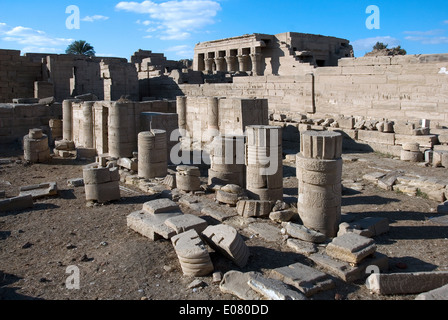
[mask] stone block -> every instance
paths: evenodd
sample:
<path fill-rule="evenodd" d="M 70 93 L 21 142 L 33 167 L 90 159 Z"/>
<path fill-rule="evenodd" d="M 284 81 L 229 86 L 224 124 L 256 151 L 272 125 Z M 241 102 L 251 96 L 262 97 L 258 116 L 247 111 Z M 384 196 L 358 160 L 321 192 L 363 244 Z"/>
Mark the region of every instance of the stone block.
<path fill-rule="evenodd" d="M 250 254 L 249 249 L 240 235 L 235 228 L 227 225 L 219 225 L 215 226 L 210 226 L 201 233 L 207 243 L 213 248 L 218 251 L 222 253 L 227 257 L 233 261 L 236 265 L 242 268 L 247 264 Z"/>
<path fill-rule="evenodd" d="M 141 211 L 134 212 L 127 216 L 127 226 L 131 229 L 140 234 L 150 239 L 151 240 L 156 241 L 162 238 L 166 239 L 170 239 L 177 234 L 175 230 L 169 227 L 164 222 L 169 219 L 183 214 L 180 212 L 163 213 L 155 214 L 150 214 L 143 210 Z"/>
<path fill-rule="evenodd" d="M 155 200 L 144 203 L 143 208 L 144 211 L 151 214 L 155 214 L 171 212 L 179 212 L 180 210 L 179 205 L 174 202 L 174 201 L 167 199 L 157 199 L 159 200 Z"/>
<path fill-rule="evenodd" d="M 437 300 L 448 301 L 448 285 L 446 285 L 440 288 L 436 289 L 435 289 L 425 293 L 420 294 L 414 299 L 417 300 L 430 300 L 435 301 Z"/>
<path fill-rule="evenodd" d="M 427 135 L 417 136 L 411 135 L 395 134 L 395 144 L 398 145 L 402 145 L 408 143 L 418 143 L 421 147 L 426 148 L 431 148 L 431 149 L 437 144 L 438 140 L 436 135 Z"/>
<path fill-rule="evenodd" d="M 374 255 L 365 259 L 358 265 L 354 266 L 349 263 L 342 261 L 334 259 L 324 254 L 317 253 L 310 256 L 309 257 L 314 263 L 325 270 L 330 274 L 337 277 L 342 280 L 349 283 L 354 282 L 367 277 L 369 274 L 366 273 L 367 268 L 371 266 L 377 266 L 381 272 L 387 272 L 389 269 L 389 261 L 388 257 L 380 253 L 376 252 Z"/>
<path fill-rule="evenodd" d="M 299 292 L 295 290 L 293 290 L 287 285 L 283 282 L 279 280 L 265 278 L 259 274 L 255 274 L 250 277 L 248 284 L 253 290 L 257 292 L 261 295 L 267 300 L 278 300 L 282 301 L 287 300 L 308 300 L 306 296 Z"/>
<path fill-rule="evenodd" d="M 314 253 L 318 252 L 317 246 L 313 243 L 308 242 L 296 239 L 291 238 L 287 240 L 287 246 L 296 252 L 300 254 L 308 256 Z"/>
<path fill-rule="evenodd" d="M 121 200 L 119 181 L 112 181 L 107 183 L 97 184 L 89 184 L 91 185 L 86 184 L 85 187 L 86 201 L 96 201 L 99 203 L 104 203 L 112 201 Z"/>
<path fill-rule="evenodd" d="M 237 271 L 228 271 L 224 276 L 222 281 L 219 286 L 221 291 L 224 293 L 231 294 L 237 297 L 242 300 L 248 300 L 252 301 L 261 300 L 262 296 L 251 288 L 248 283 L 255 274 L 254 272 L 244 273 Z"/>
<path fill-rule="evenodd" d="M 117 163 L 118 166 L 122 167 L 131 171 L 138 172 L 138 162 L 134 160 L 127 158 L 120 158 Z"/>
<path fill-rule="evenodd" d="M 448 271 L 425 272 L 405 273 L 383 274 L 373 274 L 368 277 L 366 285 L 371 292 L 382 295 L 414 294 L 417 294 L 437 289 L 448 284 Z"/>
<path fill-rule="evenodd" d="M 232 206 L 236 206 L 239 200 L 239 195 L 237 194 L 226 192 L 221 189 L 216 192 L 216 200 L 221 203 L 227 204 Z"/>
<path fill-rule="evenodd" d="M 242 216 L 247 218 L 250 217 L 265 217 L 269 215 L 274 204 L 270 201 L 247 200 L 246 200 L 242 200 L 238 202 L 237 206 L 237 210 L 238 214 Z"/>
<path fill-rule="evenodd" d="M 249 225 L 246 231 L 259 237 L 269 242 L 279 242 L 283 241 L 281 231 L 278 227 L 273 225 L 269 223 L 261 222 L 254 222 Z"/>
<path fill-rule="evenodd" d="M 359 132 L 358 130 L 358 140 L 364 141 L 368 143 L 376 143 L 390 145 L 395 145 L 395 134 L 393 133 L 386 133 L 375 131 L 360 130 Z"/>
<path fill-rule="evenodd" d="M 277 222 L 277 223 L 288 222 L 297 214 L 292 210 L 283 210 L 281 211 L 275 211 L 270 213 L 269 216 L 270 220 Z"/>
<path fill-rule="evenodd" d="M 67 180 L 67 185 L 70 187 L 81 187 L 85 186 L 84 179 L 82 178 L 73 178 L 75 179 L 71 179 Z"/>
<path fill-rule="evenodd" d="M 336 259 L 351 263 L 356 264 L 360 263 L 363 259 L 376 252 L 376 246 L 375 242 L 371 239 L 352 233 L 348 233 L 338 237 L 334 238 L 332 242 L 326 247 L 326 254 Z"/>
<path fill-rule="evenodd" d="M 0 212 L 20 211 L 26 209 L 31 208 L 34 206 L 33 199 L 31 195 L 26 195 L 24 196 L 20 196 L 3 200 L 0 200 Z"/>
<path fill-rule="evenodd" d="M 56 182 L 52 182 L 48 183 L 42 183 L 42 184 L 23 187 L 20 188 L 20 195 L 18 196 L 22 196 L 31 195 L 33 199 L 37 199 L 45 197 L 57 195 L 58 194 L 58 190 Z"/>
<path fill-rule="evenodd" d="M 286 233 L 292 237 L 295 238 L 305 241 L 315 243 L 324 243 L 326 240 L 326 236 L 323 234 L 319 232 L 309 229 L 304 226 L 293 223 L 287 223 L 285 227 Z"/>
<path fill-rule="evenodd" d="M 273 269 L 270 274 L 271 278 L 283 281 L 285 283 L 291 285 L 299 290 L 307 297 L 309 297 L 321 291 L 329 290 L 335 287 L 334 281 L 328 277 L 328 275 L 320 271 L 300 263 L 297 263 L 292 265 L 284 267 Z"/>
<path fill-rule="evenodd" d="M 194 229 L 200 235 L 208 226 L 206 221 L 194 215 L 188 214 L 184 214 L 186 215 L 181 215 L 170 218 L 165 221 L 165 224 L 172 229 L 178 234 Z"/>

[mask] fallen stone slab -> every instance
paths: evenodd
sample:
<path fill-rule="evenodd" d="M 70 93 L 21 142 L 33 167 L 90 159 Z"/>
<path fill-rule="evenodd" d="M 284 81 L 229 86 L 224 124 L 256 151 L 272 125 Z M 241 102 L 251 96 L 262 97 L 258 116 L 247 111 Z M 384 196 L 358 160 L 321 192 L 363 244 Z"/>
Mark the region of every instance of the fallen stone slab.
<path fill-rule="evenodd" d="M 216 200 L 220 203 L 227 204 L 231 206 L 236 206 L 239 200 L 239 196 L 238 194 L 226 192 L 222 190 L 218 190 L 217 192 L 216 190 Z"/>
<path fill-rule="evenodd" d="M 267 300 L 308 300 L 308 298 L 302 293 L 292 289 L 282 281 L 274 279 L 270 279 L 266 278 L 259 274 L 253 274 L 250 278 L 248 285 L 255 291 L 261 295 Z"/>
<path fill-rule="evenodd" d="M 326 252 L 330 257 L 347 262 L 356 264 L 360 263 L 363 259 L 376 252 L 377 247 L 373 239 L 365 237 L 352 233 L 348 233 L 338 237 L 334 238 L 332 242 L 326 247 Z"/>
<path fill-rule="evenodd" d="M 269 217 L 272 221 L 279 223 L 285 222 L 289 222 L 296 214 L 297 213 L 292 210 L 285 210 L 281 211 L 270 212 Z"/>
<path fill-rule="evenodd" d="M 214 271 L 214 267 L 207 249 L 204 243 L 201 239 L 198 233 L 194 230 L 189 230 L 189 231 L 173 236 L 171 240 L 182 268 L 184 275 L 188 276 L 201 277 L 209 275 Z"/>
<path fill-rule="evenodd" d="M 43 197 L 54 196 L 58 194 L 57 182 L 51 182 L 49 183 L 44 183 L 36 185 L 21 187 L 19 196 L 22 196 L 31 195 L 33 199 L 38 199 Z"/>
<path fill-rule="evenodd" d="M 250 254 L 249 249 L 240 235 L 235 228 L 227 225 L 219 225 L 215 226 L 210 226 L 201 233 L 207 243 L 213 248 L 218 251 L 222 253 L 227 257 L 233 261 L 236 265 L 242 268 L 247 264 Z"/>
<path fill-rule="evenodd" d="M 317 246 L 313 243 L 308 242 L 297 239 L 288 239 L 286 243 L 288 247 L 292 249 L 296 252 L 300 254 L 308 256 L 318 251 Z"/>
<path fill-rule="evenodd" d="M 220 284 L 220 290 L 224 293 L 231 294 L 237 297 L 242 300 L 261 300 L 262 296 L 255 291 L 249 286 L 249 282 L 252 277 L 255 273 L 254 272 L 244 273 L 237 271 L 229 271 L 224 275 L 223 279 Z"/>
<path fill-rule="evenodd" d="M 84 184 L 84 179 L 82 178 L 74 178 L 76 179 L 71 179 L 67 180 L 67 185 L 71 187 L 82 187 L 86 184 Z"/>
<path fill-rule="evenodd" d="M 131 229 L 140 234 L 154 241 L 160 240 L 162 238 L 166 239 L 170 239 L 177 234 L 175 230 L 169 227 L 164 222 L 169 219 L 183 214 L 181 212 L 161 213 L 155 214 L 151 214 L 143 210 L 131 213 L 127 218 L 127 226 Z"/>
<path fill-rule="evenodd" d="M 234 217 L 238 215 L 234 208 L 231 208 L 213 205 L 208 205 L 201 209 L 201 214 L 209 216 L 221 222 L 223 222 L 228 219 Z"/>
<path fill-rule="evenodd" d="M 131 171 L 138 172 L 138 162 L 134 160 L 127 158 L 120 158 L 117 163 L 118 167 L 122 167 Z"/>
<path fill-rule="evenodd" d="M 0 212 L 17 211 L 23 210 L 26 209 L 31 208 L 34 206 L 33 197 L 30 195 L 26 195 L 24 196 L 20 196 L 3 200 L 0 200 Z"/>
<path fill-rule="evenodd" d="M 403 174 L 395 171 L 387 174 L 382 178 L 381 177 L 378 181 L 378 187 L 385 190 L 392 191 L 393 189 L 393 187 L 396 183 L 398 178 L 399 177 Z"/>
<path fill-rule="evenodd" d="M 384 274 L 376 273 L 369 276 L 366 283 L 367 289 L 374 293 L 382 295 L 411 294 L 417 294 L 437 289 L 448 284 L 448 271 L 442 271 L 440 272 L 427 272 L 405 273 Z"/>
<path fill-rule="evenodd" d="M 326 236 L 323 234 L 319 232 L 309 229 L 302 225 L 300 225 L 293 223 L 286 223 L 285 226 L 286 233 L 292 237 L 295 238 L 305 241 L 315 243 L 324 243 L 326 240 Z"/>
<path fill-rule="evenodd" d="M 184 214 L 186 215 L 181 215 L 170 218 L 165 221 L 165 224 L 176 232 L 176 235 L 193 229 L 200 235 L 208 226 L 206 221 L 194 215 L 188 214 Z"/>
<path fill-rule="evenodd" d="M 156 214 L 169 212 L 173 212 L 180 211 L 179 205 L 177 204 L 173 201 L 169 199 L 157 199 L 159 200 L 155 200 L 144 203 L 143 208 L 143 210 L 151 214 Z"/>
<path fill-rule="evenodd" d="M 368 230 L 372 232 L 373 236 L 378 236 L 383 234 L 389 232 L 390 228 L 389 224 L 389 220 L 387 218 L 375 217 L 369 217 L 356 222 L 360 225 L 361 229 Z"/>
<path fill-rule="evenodd" d="M 338 237 L 339 237 L 347 233 L 354 233 L 368 238 L 372 238 L 373 237 L 373 233 L 371 231 L 363 229 L 356 223 L 348 223 L 344 222 L 339 225 L 339 230 L 337 236 Z"/>
<path fill-rule="evenodd" d="M 249 233 L 253 234 L 269 242 L 278 242 L 283 240 L 283 237 L 281 231 L 278 227 L 268 223 L 262 222 L 254 222 L 249 225 L 246 229 Z"/>
<path fill-rule="evenodd" d="M 271 212 L 272 206 L 273 208 L 273 203 L 269 201 L 249 200 L 242 200 L 237 203 L 237 210 L 238 214 L 242 216 L 247 218 L 250 217 L 268 217 Z"/>
<path fill-rule="evenodd" d="M 349 283 L 354 282 L 360 279 L 366 278 L 369 274 L 366 273 L 367 268 L 371 266 L 377 266 L 381 272 L 387 272 L 389 269 L 389 261 L 388 257 L 383 254 L 376 252 L 374 255 L 366 258 L 358 265 L 354 266 L 349 263 L 334 259 L 324 254 L 318 254 L 320 253 L 313 254 L 309 257 L 315 264 L 319 266 L 325 270 L 330 274 L 344 281 Z"/>
<path fill-rule="evenodd" d="M 443 286 L 443 287 L 429 291 L 430 292 L 423 293 L 419 295 L 414 299 L 416 300 L 433 300 L 433 301 L 437 300 L 448 301 L 448 285 Z"/>
<path fill-rule="evenodd" d="M 335 287 L 334 281 L 328 277 L 328 275 L 315 269 L 300 263 L 297 263 L 292 265 L 271 270 L 270 278 L 280 280 L 287 284 L 291 285 L 300 290 L 305 296 L 309 297 L 321 291 L 329 290 Z"/>

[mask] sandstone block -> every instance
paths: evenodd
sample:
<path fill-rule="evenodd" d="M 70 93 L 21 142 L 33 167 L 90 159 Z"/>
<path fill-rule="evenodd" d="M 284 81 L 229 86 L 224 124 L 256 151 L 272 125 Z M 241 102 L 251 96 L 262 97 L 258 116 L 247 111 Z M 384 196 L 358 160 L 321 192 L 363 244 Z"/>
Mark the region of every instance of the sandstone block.
<path fill-rule="evenodd" d="M 181 215 L 170 218 L 165 221 L 165 224 L 172 229 L 178 234 L 188 231 L 192 229 L 196 231 L 199 235 L 206 229 L 208 225 L 206 221 L 196 216 L 189 214 L 184 214 L 186 215 Z"/>
<path fill-rule="evenodd" d="M 155 200 L 144 203 L 143 208 L 144 211 L 149 213 L 151 214 L 155 214 L 171 212 L 179 212 L 180 210 L 179 205 L 174 202 L 174 201 L 167 199 L 157 199 L 159 200 Z"/>
<path fill-rule="evenodd" d="M 264 217 L 268 216 L 271 212 L 271 211 L 273 204 L 271 201 L 244 200 L 243 200 L 242 200 L 238 202 L 237 206 L 237 210 L 238 214 L 242 216 L 247 218 L 250 217 Z"/>
<path fill-rule="evenodd" d="M 360 263 L 363 259 L 376 252 L 376 247 L 375 242 L 371 239 L 357 235 L 353 233 L 348 233 L 344 235 L 336 238 L 327 246 L 326 251 L 327 255 L 336 259 L 356 264 Z"/>
<path fill-rule="evenodd" d="M 224 293 L 232 294 L 242 300 L 252 300 L 250 301 L 261 300 L 262 296 L 253 290 L 248 284 L 254 272 L 247 273 L 243 273 L 238 271 L 230 271 L 225 274 L 223 279 L 219 286 L 221 291 Z"/>
<path fill-rule="evenodd" d="M 26 209 L 31 208 L 34 206 L 33 199 L 31 195 L 27 195 L 25 196 L 20 196 L 12 198 L 1 200 L 0 201 L 0 212 L 17 211 L 23 210 Z"/>
<path fill-rule="evenodd" d="M 290 235 L 291 237 L 299 239 L 305 241 L 315 243 L 324 243 L 326 240 L 326 236 L 323 234 L 307 228 L 304 226 L 292 223 L 287 223 L 285 227 L 286 233 Z"/>
<path fill-rule="evenodd" d="M 268 300 L 308 300 L 305 295 L 295 290 L 290 289 L 285 283 L 279 280 L 265 278 L 259 274 L 253 274 L 248 282 L 250 287 L 261 295 Z"/>

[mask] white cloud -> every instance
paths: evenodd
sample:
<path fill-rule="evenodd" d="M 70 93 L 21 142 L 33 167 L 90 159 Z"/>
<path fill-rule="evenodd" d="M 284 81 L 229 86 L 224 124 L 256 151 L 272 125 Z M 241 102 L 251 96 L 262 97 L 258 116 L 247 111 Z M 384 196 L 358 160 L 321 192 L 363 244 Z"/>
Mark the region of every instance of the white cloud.
<path fill-rule="evenodd" d="M 397 39 L 390 36 L 385 36 L 381 37 L 376 37 L 361 39 L 354 41 L 350 42 L 353 47 L 355 51 L 371 51 L 376 43 L 379 42 L 383 43 L 388 45 L 388 48 L 396 47 L 396 46 L 400 45 L 400 41 Z"/>
<path fill-rule="evenodd" d="M 441 29 L 435 29 L 437 30 L 419 31 L 404 31 L 404 34 L 407 34 L 417 36 L 431 36 L 443 34 L 445 31 Z"/>
<path fill-rule="evenodd" d="M 151 1 L 135 2 L 121 2 L 116 5 L 116 9 L 141 14 L 147 14 L 152 20 L 147 20 L 148 25 L 152 23 L 159 23 L 163 28 L 159 39 L 166 40 L 183 40 L 189 38 L 191 33 L 202 29 L 207 26 L 215 23 L 214 19 L 221 8 L 220 4 L 216 1 L 210 0 L 170 0 L 157 3 Z"/>
<path fill-rule="evenodd" d="M 408 34 L 410 35 L 404 38 L 410 41 L 420 42 L 421 44 L 430 45 L 444 44 L 448 43 L 448 37 L 444 36 L 445 30 L 439 29 L 435 29 L 437 30 L 421 31 L 406 31 L 403 33 Z"/>
<path fill-rule="evenodd" d="M 445 24 L 448 24 L 448 20 L 446 20 L 442 22 Z"/>
<path fill-rule="evenodd" d="M 177 45 L 179 46 L 175 46 L 165 49 L 166 52 L 174 52 L 177 56 L 182 57 L 193 57 L 194 55 L 194 48 L 188 45 Z"/>
<path fill-rule="evenodd" d="M 100 21 L 104 21 L 109 19 L 109 17 L 100 15 L 94 15 L 92 16 L 87 16 L 84 18 L 80 20 L 88 22 Z"/>
<path fill-rule="evenodd" d="M 24 45 L 22 51 L 29 52 L 43 52 L 54 53 L 63 51 L 64 50 L 57 47 L 66 46 L 75 40 L 72 39 L 60 38 L 49 35 L 43 31 L 37 30 L 30 28 L 21 26 L 13 27 L 8 26 L 4 23 L 0 23 L 0 39 L 4 41 L 12 42 L 16 42 L 17 44 Z"/>

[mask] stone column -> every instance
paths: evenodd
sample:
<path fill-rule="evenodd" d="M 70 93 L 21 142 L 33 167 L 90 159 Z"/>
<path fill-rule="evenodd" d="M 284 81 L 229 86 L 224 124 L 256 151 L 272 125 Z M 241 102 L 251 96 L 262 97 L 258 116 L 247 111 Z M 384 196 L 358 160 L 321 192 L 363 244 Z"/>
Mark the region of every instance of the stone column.
<path fill-rule="evenodd" d="M 64 100 L 63 103 L 63 138 L 64 140 L 73 141 L 73 111 L 72 104 L 73 100 Z"/>
<path fill-rule="evenodd" d="M 225 67 L 225 58 L 223 57 L 218 57 L 214 59 L 216 66 L 216 71 L 221 72 L 223 72 L 227 71 Z"/>
<path fill-rule="evenodd" d="M 215 138 L 212 144 L 211 155 L 211 168 L 209 171 L 209 184 L 224 185 L 233 184 L 238 185 L 243 188 L 245 188 L 246 169 L 245 160 L 245 136 L 232 136 L 220 135 Z"/>
<path fill-rule="evenodd" d="M 239 55 L 237 56 L 239 65 L 239 70 L 240 72 L 244 72 L 247 71 L 246 68 L 246 61 L 248 56 L 246 55 Z"/>
<path fill-rule="evenodd" d="M 182 130 L 186 130 L 187 128 L 187 97 L 183 96 L 178 96 L 177 99 L 177 112 L 179 120 L 179 129 Z"/>
<path fill-rule="evenodd" d="M 238 71 L 236 67 L 236 65 L 237 57 L 233 56 L 226 56 L 225 58 L 227 65 L 227 71 L 230 72 L 234 72 Z"/>
<path fill-rule="evenodd" d="M 162 130 L 150 130 L 152 131 L 138 133 L 138 177 L 146 179 L 162 178 L 167 176 L 167 165 L 168 161 L 167 154 L 167 138 L 166 131 Z"/>
<path fill-rule="evenodd" d="M 215 97 L 209 97 L 208 100 L 208 129 L 211 130 L 219 130 L 219 98 Z"/>
<path fill-rule="evenodd" d="M 247 169 L 246 181 L 248 194 L 253 200 L 270 201 L 274 202 L 283 200 L 283 167 L 282 144 L 282 131 L 281 127 L 275 126 L 248 126 L 246 129 L 247 134 L 246 151 L 246 159 Z"/>
<path fill-rule="evenodd" d="M 330 238 L 336 237 L 341 218 L 341 210 L 342 188 L 341 184 L 342 178 L 342 170 L 343 162 L 341 157 L 342 153 L 342 135 L 339 133 L 326 131 L 322 132 L 310 131 L 305 131 L 301 137 L 301 152 L 297 156 L 297 175 L 299 182 L 299 191 L 298 212 L 305 227 L 319 232 L 324 234 Z"/>
<path fill-rule="evenodd" d="M 213 71 L 213 66 L 214 58 L 206 58 L 205 61 L 205 72 L 208 73 L 212 73 Z"/>
<path fill-rule="evenodd" d="M 93 107 L 95 102 L 83 102 L 82 105 L 83 119 L 82 128 L 83 136 L 82 134 L 83 139 L 82 144 L 85 148 L 94 148 L 94 122 Z"/>
<path fill-rule="evenodd" d="M 260 75 L 261 63 L 261 57 L 262 57 L 260 53 L 255 53 L 257 54 L 251 54 L 252 66 L 252 71 L 254 76 L 256 76 Z"/>
<path fill-rule="evenodd" d="M 133 103 L 120 103 L 116 102 L 111 105 L 109 112 L 109 153 L 111 157 L 122 158 L 132 158 L 133 152 L 137 150 L 137 136 L 133 137 L 133 133 L 135 132 L 135 123 L 130 123 L 129 118 L 134 119 L 133 114 L 131 118 L 129 114 L 133 112 Z"/>

